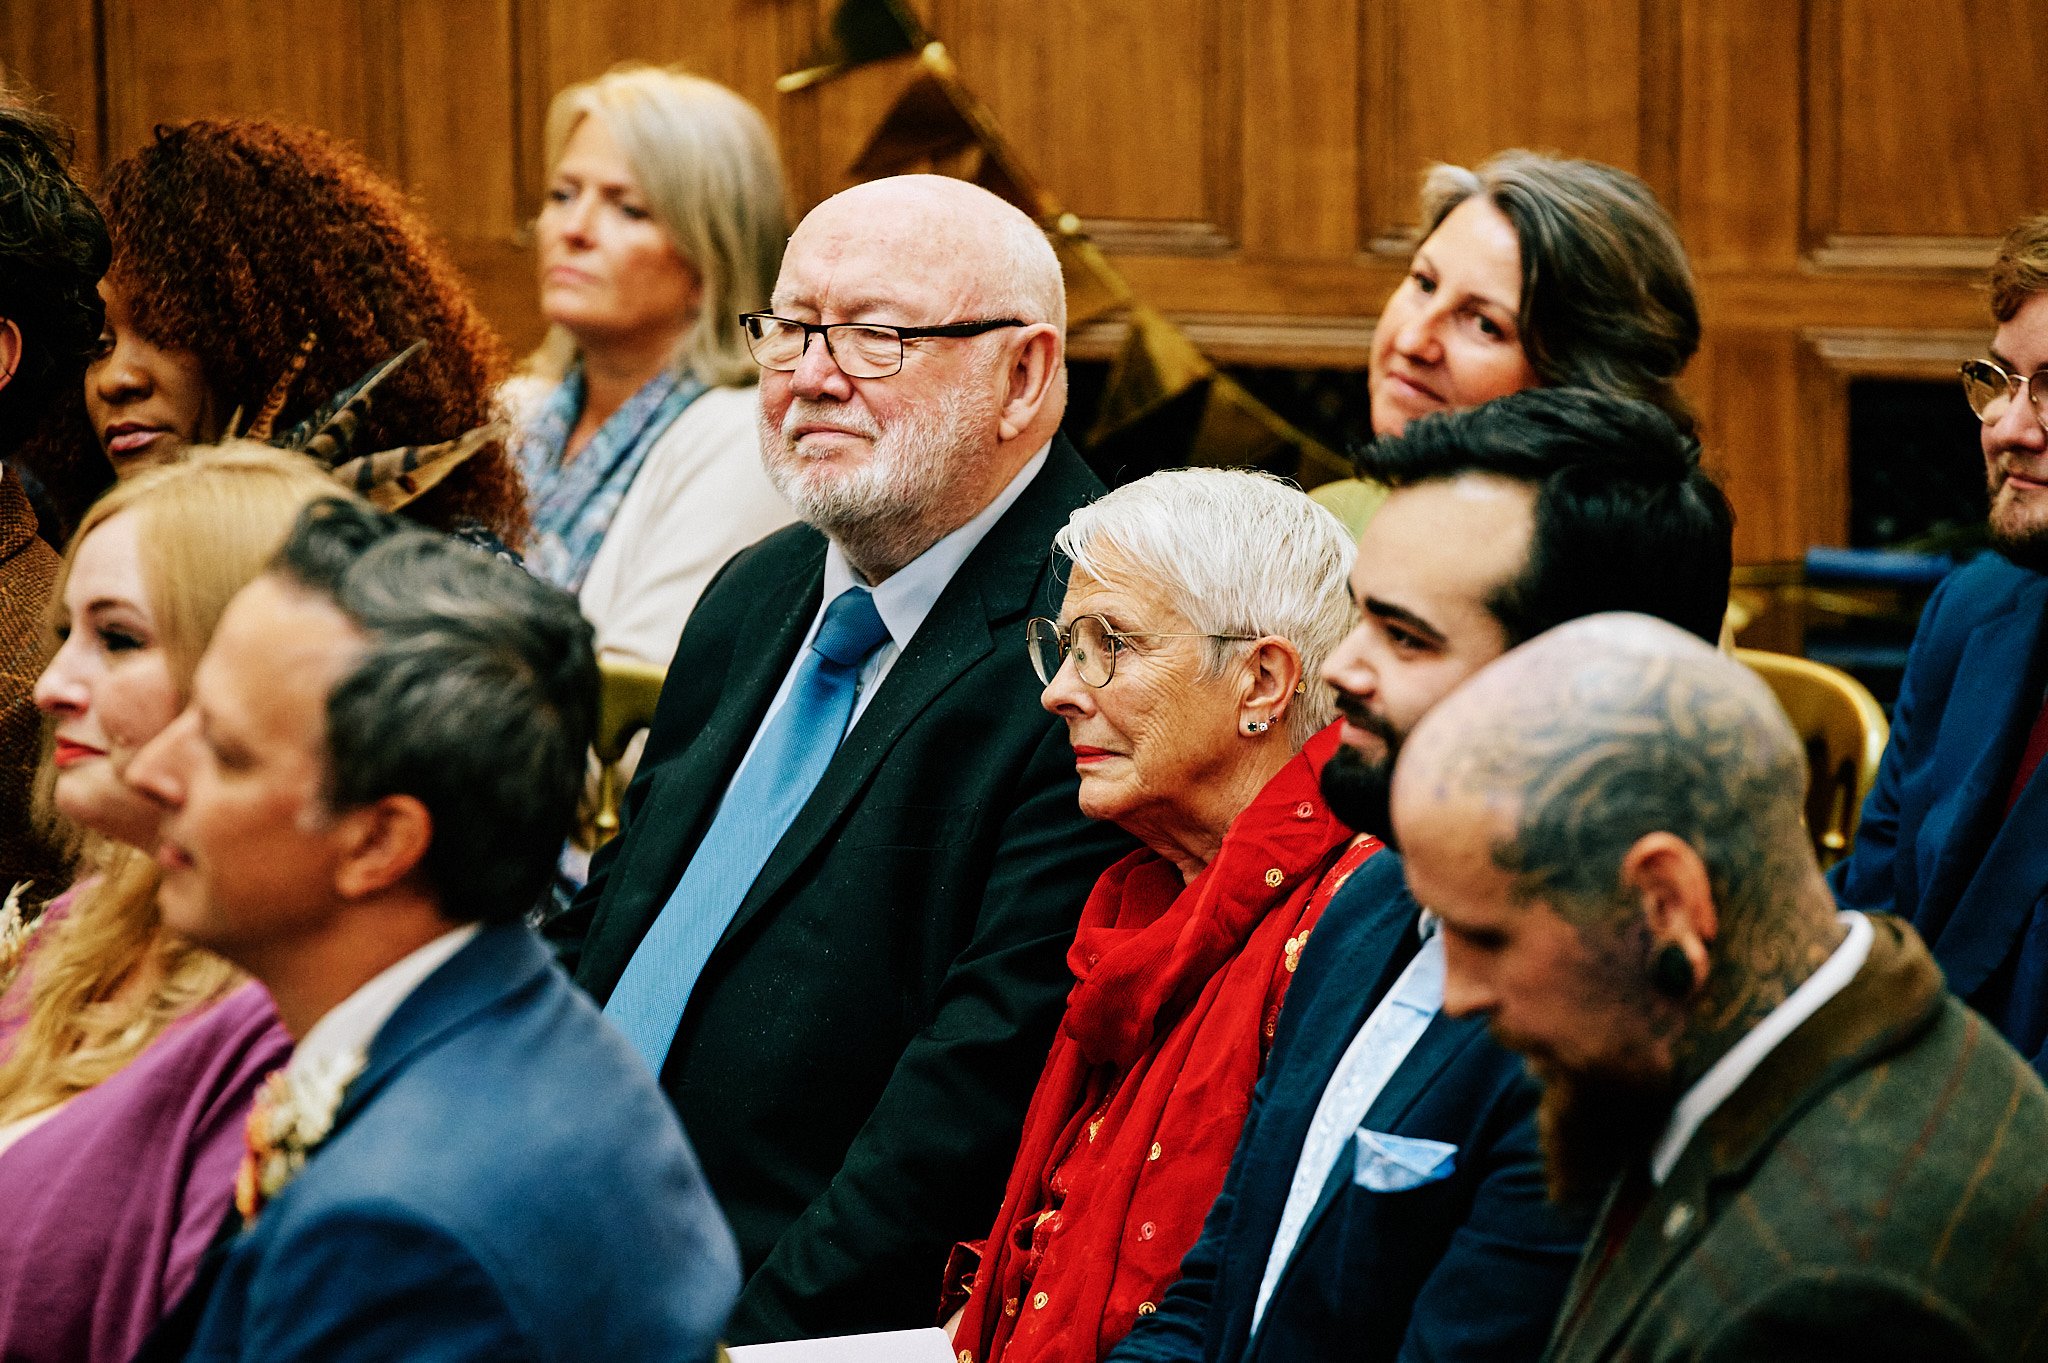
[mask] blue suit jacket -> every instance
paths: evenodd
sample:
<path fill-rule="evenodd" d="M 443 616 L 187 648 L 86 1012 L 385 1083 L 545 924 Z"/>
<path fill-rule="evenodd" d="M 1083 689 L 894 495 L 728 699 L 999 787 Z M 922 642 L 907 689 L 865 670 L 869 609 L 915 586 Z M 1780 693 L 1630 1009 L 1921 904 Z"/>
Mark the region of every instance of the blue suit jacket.
<path fill-rule="evenodd" d="M 1239 1360 L 1464 1360 L 1505 1363 L 1540 1355 L 1582 1247 L 1587 1218 L 1567 1214 L 1547 1203 L 1534 1123 L 1535 1088 L 1519 1059 L 1492 1042 L 1481 1020 L 1437 1015 L 1369 1109 L 1362 1128 L 1456 1144 L 1459 1150 L 1450 1176 L 1403 1192 L 1372 1192 L 1354 1183 L 1349 1152 L 1341 1156 L 1269 1302 L 1257 1336 L 1247 1345 L 1252 1309 L 1310 1121 L 1342 1054 L 1415 951 L 1418 908 L 1404 886 L 1399 856 L 1382 850 L 1334 896 L 1306 946 L 1223 1188 L 1174 1286 L 1110 1357 L 1123 1363 L 1235 1363 Z"/>
<path fill-rule="evenodd" d="M 1830 880 L 1843 907 L 1907 917 L 1932 949 L 1952 991 L 1983 1013 L 2040 1073 L 2048 1077 L 2048 767 L 2034 776 L 2007 817 L 2003 805 L 2027 734 L 2040 709 L 2048 652 L 2048 578 L 1987 554 L 1943 580 L 1926 607 L 1913 644 L 1878 780 L 1864 807 L 1852 856 L 1833 870 Z"/>
<path fill-rule="evenodd" d="M 346 1094 L 333 1131 L 296 1178 L 225 1248 L 190 1358 L 270 1363 L 298 1360 L 697 1360 L 709 1357 L 740 1285 L 736 1249 L 669 1106 L 644 1065 L 522 925 L 487 927 L 404 1000 L 372 1043 L 367 1066 Z"/>

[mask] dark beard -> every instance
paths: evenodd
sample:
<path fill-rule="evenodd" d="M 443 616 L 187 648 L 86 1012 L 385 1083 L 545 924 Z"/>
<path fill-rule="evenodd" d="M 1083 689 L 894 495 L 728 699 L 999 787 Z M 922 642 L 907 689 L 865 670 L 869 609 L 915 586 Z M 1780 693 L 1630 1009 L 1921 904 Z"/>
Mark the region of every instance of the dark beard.
<path fill-rule="evenodd" d="M 1544 1084 L 1537 1117 L 1549 1196 L 1554 1203 L 1591 1209 L 1629 1169 L 1646 1165 L 1653 1146 L 1667 1125 L 1676 1100 L 1665 1087 L 1602 1076 L 1559 1074 L 1532 1063 L 1531 1069 Z"/>
<path fill-rule="evenodd" d="M 2021 568 L 2037 573 L 2048 574 L 2048 527 L 2036 527 L 2016 533 L 2002 531 L 1994 519 L 1989 525 L 1989 537 L 1992 548 Z"/>
<path fill-rule="evenodd" d="M 1372 834 L 1389 848 L 1397 848 L 1390 817 L 1391 778 L 1400 743 L 1399 737 L 1388 732 L 1381 721 L 1352 716 L 1352 722 L 1384 739 L 1388 749 L 1385 758 L 1370 761 L 1355 749 L 1341 744 L 1322 770 L 1320 787 L 1328 807 L 1343 823 L 1357 831 Z"/>

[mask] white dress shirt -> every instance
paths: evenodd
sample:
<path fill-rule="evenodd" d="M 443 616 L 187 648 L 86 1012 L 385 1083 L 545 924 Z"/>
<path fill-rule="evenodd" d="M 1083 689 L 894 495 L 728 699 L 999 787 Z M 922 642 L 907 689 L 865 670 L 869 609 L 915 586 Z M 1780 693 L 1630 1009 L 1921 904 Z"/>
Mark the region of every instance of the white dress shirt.
<path fill-rule="evenodd" d="M 1875 931 L 1867 917 L 1859 912 L 1842 912 L 1839 916 L 1848 933 L 1828 959 L 1692 1085 L 1681 1098 L 1650 1156 L 1650 1174 L 1655 1185 L 1662 1186 L 1702 1123 L 1745 1081 L 1778 1044 L 1849 984 L 1867 960 Z"/>
<path fill-rule="evenodd" d="M 912 562 L 872 588 L 875 606 L 890 636 L 863 664 L 847 732 L 851 733 L 881 683 L 961 566 L 1044 466 L 1050 450 L 1050 443 L 1038 451 L 986 507 L 970 520 L 938 541 Z M 788 698 L 797 672 L 830 604 L 853 585 L 866 585 L 836 542 L 828 540 L 820 604 L 741 762 L 742 768 Z M 1018 644 L 1019 666 L 1024 666 L 1021 640 Z"/>
<path fill-rule="evenodd" d="M 476 936 L 482 925 L 471 923 L 451 930 L 420 947 L 383 970 L 318 1019 L 298 1043 L 287 1071 L 295 1078 L 329 1071 L 346 1057 L 364 1055 L 391 1015 L 422 982 Z"/>

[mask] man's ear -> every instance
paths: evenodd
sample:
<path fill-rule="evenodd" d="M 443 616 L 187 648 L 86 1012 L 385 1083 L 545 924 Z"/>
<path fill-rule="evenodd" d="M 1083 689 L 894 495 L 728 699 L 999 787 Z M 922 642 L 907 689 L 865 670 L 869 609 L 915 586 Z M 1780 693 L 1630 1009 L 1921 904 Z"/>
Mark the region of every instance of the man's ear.
<path fill-rule="evenodd" d="M 1005 442 L 1013 440 L 1031 428 L 1057 389 L 1061 368 L 1060 342 L 1057 328 L 1042 323 L 1025 328 L 1019 335 L 1005 372 L 1006 387 L 1000 414 L 1000 437 Z"/>
<path fill-rule="evenodd" d="M 345 899 L 359 899 L 387 890 L 417 870 L 433 838 L 432 818 L 422 802 L 410 795 L 390 795 L 348 812 L 339 818 L 335 834 L 340 843 L 340 858 L 335 872 L 337 892 Z"/>
<path fill-rule="evenodd" d="M 23 342 L 19 327 L 12 319 L 0 318 L 0 388 L 4 388 L 13 378 L 21 362 Z"/>
<path fill-rule="evenodd" d="M 1710 949 L 1718 934 L 1718 908 L 1714 902 L 1711 879 L 1703 860 L 1691 844 L 1669 832 L 1654 832 L 1639 838 L 1622 859 L 1620 880 L 1623 894 L 1634 897 L 1641 904 L 1651 940 L 1659 948 L 1674 944 L 1682 950 L 1691 969 L 1695 988 L 1705 981 L 1711 964 Z"/>

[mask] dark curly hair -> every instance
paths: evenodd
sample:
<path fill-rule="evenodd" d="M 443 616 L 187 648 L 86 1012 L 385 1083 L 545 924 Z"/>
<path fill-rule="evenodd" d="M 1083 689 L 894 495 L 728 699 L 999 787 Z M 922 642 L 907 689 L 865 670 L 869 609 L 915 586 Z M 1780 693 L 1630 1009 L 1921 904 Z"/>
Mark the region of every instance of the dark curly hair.
<path fill-rule="evenodd" d="M 39 421 L 54 396 L 77 385 L 102 328 L 104 311 L 96 288 L 109 263 L 109 236 L 97 208 L 69 171 L 71 141 L 62 124 L 49 115 L 17 103 L 0 88 L 0 319 L 12 321 L 21 333 L 21 357 L 11 380 L 0 387 L 0 454 L 12 453 Z"/>
<path fill-rule="evenodd" d="M 281 433 L 381 360 L 422 338 L 429 348 L 383 382 L 356 443 L 360 451 L 448 440 L 491 419 L 493 389 L 508 369 L 504 348 L 402 194 L 350 149 L 322 132 L 255 121 L 197 121 L 156 128 L 150 142 L 109 169 L 101 196 L 115 247 L 108 283 L 126 293 L 134 328 L 151 343 L 196 353 L 220 412 L 254 417 L 292 366 L 307 335 L 317 337 L 303 371 L 293 378 L 274 428 Z M 473 520 L 516 547 L 527 524 L 524 485 L 508 452 L 493 444 L 407 510 L 410 517 L 443 530 Z"/>

